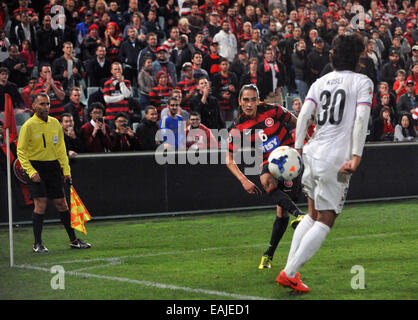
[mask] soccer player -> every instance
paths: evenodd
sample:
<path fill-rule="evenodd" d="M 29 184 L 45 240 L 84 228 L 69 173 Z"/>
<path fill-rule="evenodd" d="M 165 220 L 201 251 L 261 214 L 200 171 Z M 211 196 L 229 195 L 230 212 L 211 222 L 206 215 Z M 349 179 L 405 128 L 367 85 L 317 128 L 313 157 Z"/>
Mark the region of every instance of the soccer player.
<path fill-rule="evenodd" d="M 311 86 L 298 118 L 296 130 L 295 147 L 303 155 L 304 165 L 304 171 L 302 181 L 308 200 L 308 214 L 300 223 L 294 233 L 286 266 L 280 273 L 276 279 L 279 284 L 293 288 L 295 292 L 307 292 L 311 290 L 301 280 L 298 270 L 315 255 L 321 246 L 343 207 L 349 184 L 350 176 L 359 166 L 365 141 L 373 92 L 373 83 L 371 79 L 364 75 L 354 72 L 361 54 L 364 50 L 364 42 L 358 35 L 339 35 L 333 41 L 332 47 L 331 60 L 334 71 L 320 78 Z M 304 147 L 304 139 L 312 112 L 317 120 L 315 133 L 310 141 Z"/>
<path fill-rule="evenodd" d="M 49 250 L 42 244 L 42 230 L 44 218 L 48 198 L 52 199 L 57 210 L 59 211 L 61 220 L 66 230 L 70 240 L 70 248 L 87 249 L 92 246 L 76 238 L 74 230 L 71 226 L 71 221 L 70 212 L 64 196 L 63 186 L 63 182 L 67 181 L 71 183 L 71 173 L 64 140 L 64 134 L 60 124 L 57 119 L 48 115 L 51 103 L 48 94 L 41 92 L 35 96 L 32 107 L 35 113 L 32 118 L 25 122 L 20 131 L 17 149 L 18 158 L 22 166 L 26 173 L 29 191 L 35 207 L 32 216 L 34 237 L 35 241 L 33 247 L 33 253 L 45 253 Z"/>
<path fill-rule="evenodd" d="M 234 122 L 230 130 L 230 134 L 228 148 L 226 163 L 228 168 L 232 173 L 241 183 L 244 189 L 250 194 L 261 194 L 262 192 L 256 185 L 245 176 L 238 166 L 234 159 L 234 153 L 240 146 L 240 142 L 248 139 L 253 142 L 257 140 L 261 143 L 263 151 L 262 160 L 263 165 L 260 177 L 260 182 L 267 194 L 277 196 L 277 201 L 276 218 L 274 222 L 269 246 L 262 258 L 258 269 L 271 268 L 274 253 L 287 227 L 289 219 L 289 212 L 298 218 L 290 222 L 294 228 L 304 215 L 299 208 L 294 203 L 297 199 L 300 192 L 300 179 L 295 179 L 292 181 L 279 181 L 274 178 L 268 170 L 268 156 L 274 149 L 280 145 L 285 145 L 292 146 L 294 141 L 288 129 L 289 124 L 295 126 L 297 119 L 286 109 L 278 105 L 268 105 L 260 103 L 258 88 L 252 84 L 242 86 L 239 95 L 238 101 L 239 105 L 239 117 Z"/>

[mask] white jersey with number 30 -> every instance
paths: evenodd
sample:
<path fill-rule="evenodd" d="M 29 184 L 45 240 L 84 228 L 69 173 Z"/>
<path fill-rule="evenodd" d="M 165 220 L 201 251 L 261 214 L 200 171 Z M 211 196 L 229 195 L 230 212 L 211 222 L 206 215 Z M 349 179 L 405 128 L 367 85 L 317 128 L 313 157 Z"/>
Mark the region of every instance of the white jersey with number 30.
<path fill-rule="evenodd" d="M 340 165 L 351 159 L 352 141 L 352 136 L 357 106 L 362 104 L 371 106 L 373 93 L 373 82 L 365 75 L 349 71 L 334 71 L 318 79 L 310 88 L 305 100 L 311 100 L 315 105 L 315 113 L 316 123 L 314 135 L 310 141 L 304 146 L 303 151 L 312 158 L 321 160 L 338 165 Z"/>

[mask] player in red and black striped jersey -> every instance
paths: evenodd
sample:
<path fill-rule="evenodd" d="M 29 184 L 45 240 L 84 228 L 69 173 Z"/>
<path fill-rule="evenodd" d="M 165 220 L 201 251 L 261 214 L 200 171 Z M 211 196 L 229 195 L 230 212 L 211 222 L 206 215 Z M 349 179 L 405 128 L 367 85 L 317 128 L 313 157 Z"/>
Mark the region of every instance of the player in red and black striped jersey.
<path fill-rule="evenodd" d="M 106 117 L 107 123 L 113 127 L 114 121 L 116 115 L 121 112 L 130 113 L 129 99 L 132 95 L 131 84 L 129 80 L 123 78 L 123 71 L 121 63 L 117 62 L 113 62 L 111 66 L 111 70 L 112 76 L 109 80 L 104 83 L 103 96 L 106 103 Z"/>
<path fill-rule="evenodd" d="M 281 145 L 293 146 L 294 142 L 291 134 L 288 130 L 289 125 L 296 126 L 297 118 L 286 109 L 278 105 L 268 105 L 260 103 L 258 90 L 255 85 L 250 84 L 243 86 L 239 94 L 238 102 L 239 104 L 239 117 L 234 122 L 230 130 L 226 163 L 228 168 L 241 183 L 244 189 L 251 194 L 262 194 L 261 190 L 243 174 L 234 160 L 234 154 L 240 147 L 248 145 L 257 148 L 262 154 L 263 167 L 260 176 L 260 181 L 262 186 L 267 194 L 277 196 L 277 211 L 269 246 L 262 258 L 259 269 L 270 268 L 274 253 L 281 238 L 286 230 L 289 219 L 289 212 L 297 217 L 303 215 L 301 211 L 295 204 L 300 193 L 300 177 L 291 181 L 279 181 L 274 178 L 268 170 L 268 156 L 275 148 Z"/>
<path fill-rule="evenodd" d="M 40 77 L 38 81 L 35 85 L 32 91 L 32 96 L 36 96 L 38 94 L 42 92 L 46 93 L 50 99 L 50 106 L 49 115 L 56 118 L 60 121 L 61 116 L 64 111 L 64 107 L 62 103 L 65 97 L 65 92 L 60 82 L 59 81 L 55 81 L 52 77 L 51 65 L 47 64 L 43 64 L 41 68 L 40 73 Z"/>

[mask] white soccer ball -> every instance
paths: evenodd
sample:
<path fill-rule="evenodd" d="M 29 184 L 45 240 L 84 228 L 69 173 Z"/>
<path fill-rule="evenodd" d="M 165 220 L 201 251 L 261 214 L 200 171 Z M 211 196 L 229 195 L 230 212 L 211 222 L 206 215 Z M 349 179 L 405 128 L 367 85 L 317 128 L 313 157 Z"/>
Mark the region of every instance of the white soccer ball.
<path fill-rule="evenodd" d="M 276 179 L 285 180 L 292 180 L 298 176 L 302 172 L 303 168 L 303 163 L 302 158 L 297 151 L 293 148 L 286 146 L 280 146 L 271 152 L 268 159 L 268 168 L 270 172 Z"/>

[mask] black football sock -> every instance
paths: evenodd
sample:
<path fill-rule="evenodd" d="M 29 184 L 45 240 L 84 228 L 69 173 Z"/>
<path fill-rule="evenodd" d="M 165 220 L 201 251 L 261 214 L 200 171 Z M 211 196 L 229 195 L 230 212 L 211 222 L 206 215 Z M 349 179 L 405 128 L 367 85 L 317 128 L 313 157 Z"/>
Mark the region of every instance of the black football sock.
<path fill-rule="evenodd" d="M 277 205 L 281 207 L 296 217 L 304 214 L 296 205 L 290 198 L 288 195 L 284 194 L 287 197 L 280 197 L 279 201 L 278 201 Z"/>
<path fill-rule="evenodd" d="M 267 256 L 273 257 L 273 256 L 280 241 L 287 228 L 289 217 L 280 217 L 276 216 L 275 223 L 274 221 L 272 233 L 269 246 L 264 255 L 269 255 Z"/>
<path fill-rule="evenodd" d="M 71 216 L 69 210 L 65 210 L 67 211 L 59 212 L 61 221 L 65 228 L 71 242 L 75 240 L 76 240 L 75 232 L 73 228 L 71 226 Z"/>
<path fill-rule="evenodd" d="M 34 243 L 37 244 L 41 244 L 42 242 L 42 231 L 44 218 L 44 214 L 40 214 L 33 212 L 32 213 L 32 219 L 34 238 Z"/>

